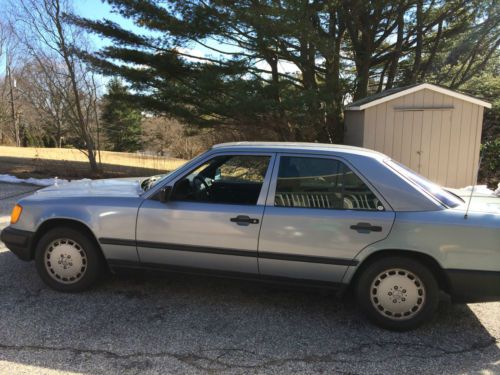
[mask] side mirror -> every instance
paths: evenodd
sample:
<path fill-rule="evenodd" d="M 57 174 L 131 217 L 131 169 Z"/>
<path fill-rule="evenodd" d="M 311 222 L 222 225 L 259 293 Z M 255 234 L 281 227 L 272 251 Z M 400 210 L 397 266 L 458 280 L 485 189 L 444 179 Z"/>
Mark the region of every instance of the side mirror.
<path fill-rule="evenodd" d="M 167 187 L 163 187 L 159 192 L 159 198 L 160 202 L 164 203 L 169 202 L 172 191 L 172 187 L 170 186 L 165 186 Z"/>

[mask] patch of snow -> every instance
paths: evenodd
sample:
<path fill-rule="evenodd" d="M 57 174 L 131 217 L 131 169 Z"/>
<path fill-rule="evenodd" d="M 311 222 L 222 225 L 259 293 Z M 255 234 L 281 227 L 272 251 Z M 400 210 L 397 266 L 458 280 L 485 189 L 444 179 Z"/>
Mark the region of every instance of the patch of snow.
<path fill-rule="evenodd" d="M 468 186 L 457 190 L 460 190 L 470 192 L 474 189 L 474 193 L 483 194 L 493 196 L 500 196 L 500 184 L 499 182 L 498 187 L 495 191 L 488 189 L 486 185 L 482 185 Z"/>
<path fill-rule="evenodd" d="M 56 184 L 65 183 L 70 182 L 67 180 L 55 178 L 40 179 L 34 178 L 21 179 L 11 175 L 4 174 L 0 174 L 0 182 L 11 183 L 23 183 L 35 185 L 40 186 L 51 186 Z"/>

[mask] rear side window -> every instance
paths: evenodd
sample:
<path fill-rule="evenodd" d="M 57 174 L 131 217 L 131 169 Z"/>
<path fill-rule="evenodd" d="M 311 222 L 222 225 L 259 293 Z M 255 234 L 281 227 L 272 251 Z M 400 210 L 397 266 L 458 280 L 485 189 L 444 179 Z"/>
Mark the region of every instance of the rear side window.
<path fill-rule="evenodd" d="M 275 198 L 275 206 L 282 207 L 292 207 L 334 209 L 371 210 L 384 210 L 383 205 L 368 187 L 350 168 L 340 161 L 332 159 L 286 156 L 282 156 L 280 162 Z"/>

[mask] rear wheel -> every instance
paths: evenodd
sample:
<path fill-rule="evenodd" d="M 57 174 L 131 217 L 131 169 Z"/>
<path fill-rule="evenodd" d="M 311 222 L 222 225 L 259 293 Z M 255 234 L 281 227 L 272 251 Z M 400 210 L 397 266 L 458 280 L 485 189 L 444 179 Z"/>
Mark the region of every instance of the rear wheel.
<path fill-rule="evenodd" d="M 101 273 L 103 263 L 101 255 L 94 241 L 86 235 L 72 228 L 66 227 L 51 229 L 40 239 L 36 247 L 35 254 L 35 260 L 37 271 L 44 282 L 53 289 L 64 292 L 77 292 L 85 290 L 95 283 Z"/>
<path fill-rule="evenodd" d="M 426 266 L 414 259 L 394 256 L 374 261 L 364 269 L 358 281 L 356 288 L 357 299 L 362 309 L 371 321 L 384 328 L 395 330 L 407 330 L 415 328 L 431 318 L 437 307 L 439 300 L 439 287 L 433 274 Z"/>

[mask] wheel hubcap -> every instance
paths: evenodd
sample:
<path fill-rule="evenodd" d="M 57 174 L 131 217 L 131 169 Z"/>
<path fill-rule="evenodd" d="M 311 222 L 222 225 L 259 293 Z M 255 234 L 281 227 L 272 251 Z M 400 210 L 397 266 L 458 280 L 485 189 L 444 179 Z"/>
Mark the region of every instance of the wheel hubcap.
<path fill-rule="evenodd" d="M 45 267 L 51 277 L 60 283 L 71 284 L 80 280 L 85 274 L 87 267 L 87 257 L 84 249 L 76 242 L 70 239 L 57 239 L 48 246 L 45 253 Z"/>
<path fill-rule="evenodd" d="M 395 268 L 381 272 L 374 280 L 371 286 L 370 297 L 373 305 L 379 313 L 391 319 L 398 320 L 405 320 L 414 317 L 424 306 L 426 295 L 425 287 L 419 277 L 407 270 Z"/>

